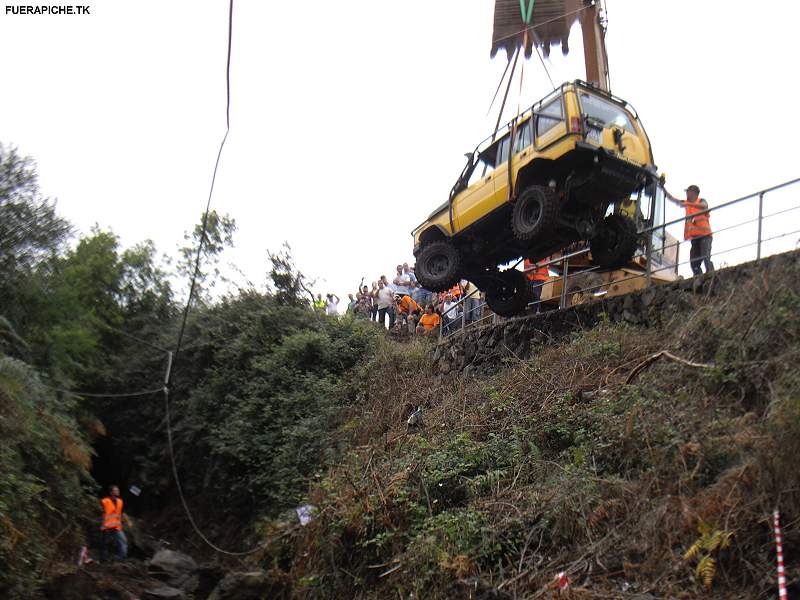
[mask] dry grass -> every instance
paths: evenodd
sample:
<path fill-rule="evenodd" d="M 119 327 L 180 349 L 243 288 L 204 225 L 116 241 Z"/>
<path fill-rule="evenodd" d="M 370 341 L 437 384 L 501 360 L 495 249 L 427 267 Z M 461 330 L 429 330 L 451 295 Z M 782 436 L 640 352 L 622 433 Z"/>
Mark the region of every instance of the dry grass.
<path fill-rule="evenodd" d="M 800 405 L 795 364 L 800 347 L 800 298 L 797 279 L 751 281 L 723 299 L 711 298 L 693 314 L 675 316 L 662 330 L 607 324 L 541 349 L 527 361 L 512 356 L 506 368 L 490 379 L 433 376 L 427 369 L 429 349 L 423 344 L 389 345 L 364 370 L 360 382 L 363 403 L 340 433 L 348 455 L 312 489 L 311 500 L 321 511 L 311 526 L 294 533 L 281 532 L 269 557 L 294 576 L 296 597 L 382 597 L 471 598 L 483 597 L 554 598 L 554 574 L 565 570 L 572 583 L 572 598 L 625 598 L 649 592 L 657 597 L 771 597 L 774 559 L 768 517 L 774 506 L 780 506 L 789 533 L 800 514 L 800 479 L 794 458 L 800 451 Z M 699 520 L 733 534 L 731 548 L 719 550 L 713 587 L 709 592 L 681 556 L 696 541 Z M 409 429 L 405 420 L 416 405 L 423 406 L 424 426 Z M 788 564 L 789 579 L 797 576 L 796 563 Z"/>

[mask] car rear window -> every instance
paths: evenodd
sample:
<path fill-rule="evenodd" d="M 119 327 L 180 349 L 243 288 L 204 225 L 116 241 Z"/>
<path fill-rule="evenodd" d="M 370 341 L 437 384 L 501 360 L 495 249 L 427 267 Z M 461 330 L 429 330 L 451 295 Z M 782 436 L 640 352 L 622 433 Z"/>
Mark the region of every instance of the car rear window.
<path fill-rule="evenodd" d="M 579 96 L 583 113 L 593 119 L 603 123 L 604 128 L 619 127 L 623 128 L 635 135 L 636 131 L 629 117 L 624 109 L 614 103 L 610 102 L 586 92 L 580 92 Z"/>

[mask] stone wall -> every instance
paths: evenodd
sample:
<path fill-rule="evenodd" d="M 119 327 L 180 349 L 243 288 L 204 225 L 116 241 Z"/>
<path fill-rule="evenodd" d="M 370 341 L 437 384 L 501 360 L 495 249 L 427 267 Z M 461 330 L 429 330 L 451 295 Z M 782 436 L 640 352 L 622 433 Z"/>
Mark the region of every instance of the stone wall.
<path fill-rule="evenodd" d="M 557 342 L 574 331 L 591 327 L 603 320 L 618 322 L 622 321 L 645 326 L 658 326 L 677 313 L 691 311 L 712 297 L 733 292 L 741 284 L 758 274 L 768 278 L 797 277 L 800 262 L 800 251 L 793 251 L 719 270 L 712 274 L 659 285 L 626 295 L 597 300 L 570 308 L 506 320 L 501 323 L 468 329 L 439 343 L 434 353 L 434 366 L 441 375 L 459 370 L 468 373 L 489 373 L 504 359 L 513 356 L 526 359 L 537 346 Z"/>

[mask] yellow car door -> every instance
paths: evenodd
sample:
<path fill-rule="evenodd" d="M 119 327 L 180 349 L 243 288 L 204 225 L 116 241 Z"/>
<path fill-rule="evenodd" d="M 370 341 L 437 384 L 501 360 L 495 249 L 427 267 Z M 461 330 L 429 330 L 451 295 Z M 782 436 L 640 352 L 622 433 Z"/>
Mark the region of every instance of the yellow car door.
<path fill-rule="evenodd" d="M 489 212 L 493 211 L 508 200 L 509 182 L 509 173 L 508 169 L 509 165 L 510 139 L 510 134 L 502 139 L 498 151 L 498 161 L 493 180 L 494 189 L 490 201 L 487 206 L 485 212 Z"/>
<path fill-rule="evenodd" d="M 497 164 L 497 160 L 501 155 L 501 148 L 508 145 L 508 137 L 504 137 L 493 144 L 485 150 L 481 152 L 479 161 L 471 178 L 469 187 L 457 195 L 453 202 L 454 218 L 456 229 L 460 231 L 471 225 L 490 212 L 496 207 L 496 182 L 498 178 L 507 180 L 507 164 Z"/>

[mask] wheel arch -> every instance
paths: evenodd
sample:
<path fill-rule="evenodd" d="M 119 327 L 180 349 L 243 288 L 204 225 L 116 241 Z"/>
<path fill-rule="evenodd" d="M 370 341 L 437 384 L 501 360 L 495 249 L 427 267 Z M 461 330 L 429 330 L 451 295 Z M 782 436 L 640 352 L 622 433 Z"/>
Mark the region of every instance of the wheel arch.
<path fill-rule="evenodd" d="M 538 185 L 547 186 L 550 180 L 555 179 L 558 183 L 561 177 L 556 166 L 556 161 L 540 158 L 523 167 L 518 173 L 516 183 L 514 188 L 517 196 L 528 187 L 531 185 Z"/>
<path fill-rule="evenodd" d="M 448 237 L 440 225 L 431 225 L 421 233 L 419 237 L 420 243 L 429 243 L 435 241 L 440 241 L 447 240 L 449 236 Z"/>

